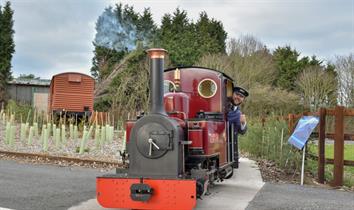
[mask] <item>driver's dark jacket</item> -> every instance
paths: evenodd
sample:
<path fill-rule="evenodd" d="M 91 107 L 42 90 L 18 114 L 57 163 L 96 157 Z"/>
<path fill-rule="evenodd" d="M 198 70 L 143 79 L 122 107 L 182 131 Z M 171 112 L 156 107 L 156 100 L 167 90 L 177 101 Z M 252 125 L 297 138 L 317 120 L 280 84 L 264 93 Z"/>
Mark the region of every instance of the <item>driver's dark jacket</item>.
<path fill-rule="evenodd" d="M 241 111 L 239 107 L 239 106 L 230 105 L 229 110 L 227 114 L 227 120 L 229 121 L 230 125 L 233 124 L 234 126 L 234 136 L 236 141 L 238 137 L 238 134 L 245 134 L 247 130 L 247 125 L 243 128 L 242 128 L 240 120 L 242 112 Z"/>

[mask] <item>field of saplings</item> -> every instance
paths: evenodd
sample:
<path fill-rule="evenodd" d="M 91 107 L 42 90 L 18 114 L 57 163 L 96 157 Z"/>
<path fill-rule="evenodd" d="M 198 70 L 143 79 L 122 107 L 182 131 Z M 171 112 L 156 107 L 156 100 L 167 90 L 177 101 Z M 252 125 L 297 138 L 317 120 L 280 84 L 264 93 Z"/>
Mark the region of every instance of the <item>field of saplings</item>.
<path fill-rule="evenodd" d="M 99 114 L 94 112 L 87 120 L 81 120 L 76 117 L 69 118 L 65 117 L 56 117 L 34 111 L 30 109 L 25 116 L 20 115 L 12 110 L 2 108 L 0 111 L 0 150 L 18 152 L 29 153 L 46 154 L 54 156 L 64 156 L 109 161 L 116 161 L 120 159 L 119 155 L 119 151 L 123 149 L 125 139 L 123 127 L 123 123 L 115 122 L 106 115 L 105 120 Z"/>

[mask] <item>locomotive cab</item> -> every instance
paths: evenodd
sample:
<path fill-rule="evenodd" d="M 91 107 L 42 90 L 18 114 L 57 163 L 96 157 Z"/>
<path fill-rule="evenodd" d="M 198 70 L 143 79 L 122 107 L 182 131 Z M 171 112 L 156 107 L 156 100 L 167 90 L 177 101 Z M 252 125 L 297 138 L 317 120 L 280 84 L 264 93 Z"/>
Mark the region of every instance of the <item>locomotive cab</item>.
<path fill-rule="evenodd" d="M 229 103 L 229 99 L 232 95 L 234 86 L 232 78 L 221 72 L 211 69 L 199 67 L 184 67 L 182 68 L 174 68 L 165 70 L 164 74 L 165 94 L 164 100 L 166 112 L 172 117 L 177 117 L 186 122 L 187 140 L 191 142 L 188 148 L 187 154 L 186 168 L 190 170 L 197 167 L 201 163 L 205 164 L 210 170 L 211 166 L 226 175 L 215 174 L 215 176 L 222 179 L 231 177 L 232 169 L 230 165 L 237 166 L 238 164 L 237 146 L 234 141 L 230 126 L 226 119 Z"/>

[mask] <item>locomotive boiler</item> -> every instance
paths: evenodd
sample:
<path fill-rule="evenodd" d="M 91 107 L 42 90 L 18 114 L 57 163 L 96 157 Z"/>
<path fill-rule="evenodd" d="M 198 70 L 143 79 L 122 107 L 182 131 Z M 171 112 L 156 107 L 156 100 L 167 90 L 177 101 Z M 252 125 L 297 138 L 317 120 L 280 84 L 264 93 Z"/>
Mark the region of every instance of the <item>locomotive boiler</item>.
<path fill-rule="evenodd" d="M 116 174 L 108 174 L 97 178 L 97 201 L 105 208 L 151 209 L 175 209 L 182 210 L 193 209 L 196 205 L 196 199 L 205 195 L 211 183 L 229 178 L 233 175 L 233 170 L 238 167 L 238 148 L 234 140 L 232 128 L 228 123 L 226 117 L 227 113 L 228 99 L 233 93 L 233 80 L 227 75 L 216 70 L 198 67 L 191 67 L 173 68 L 164 70 L 164 58 L 166 54 L 166 50 L 154 48 L 147 51 L 150 58 L 150 93 L 151 99 L 149 113 L 143 116 L 138 116 L 136 120 L 130 120 L 126 122 L 127 151 L 129 163 L 126 169 L 117 169 Z"/>

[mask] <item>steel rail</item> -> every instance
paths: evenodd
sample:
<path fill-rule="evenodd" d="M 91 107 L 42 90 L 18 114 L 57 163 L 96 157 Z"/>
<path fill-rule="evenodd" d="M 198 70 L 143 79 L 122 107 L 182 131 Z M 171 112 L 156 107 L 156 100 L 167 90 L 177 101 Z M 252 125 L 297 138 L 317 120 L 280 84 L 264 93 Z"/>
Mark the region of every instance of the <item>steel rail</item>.
<path fill-rule="evenodd" d="M 118 167 L 124 166 L 123 165 L 123 164 L 118 162 L 112 161 L 107 161 L 91 159 L 84 158 L 80 158 L 61 156 L 55 156 L 46 154 L 36 153 L 28 153 L 18 152 L 6 151 L 0 150 L 0 154 L 18 157 L 24 157 L 31 158 L 38 157 L 49 160 L 56 161 L 66 161 L 76 163 L 81 163 L 93 164 L 106 165 L 115 165 Z"/>

